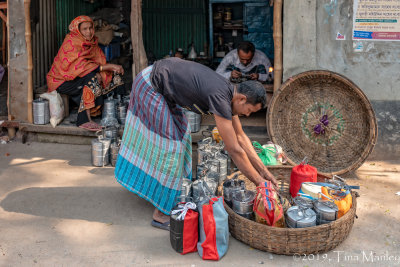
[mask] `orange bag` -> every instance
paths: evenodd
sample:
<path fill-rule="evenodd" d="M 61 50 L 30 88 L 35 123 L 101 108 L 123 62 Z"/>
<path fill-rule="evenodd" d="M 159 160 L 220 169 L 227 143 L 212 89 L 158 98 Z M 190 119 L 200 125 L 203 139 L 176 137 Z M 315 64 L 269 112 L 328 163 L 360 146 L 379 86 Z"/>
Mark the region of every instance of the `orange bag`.
<path fill-rule="evenodd" d="M 351 192 L 344 197 L 344 198 L 339 200 L 335 200 L 334 202 L 337 206 L 339 210 L 338 211 L 338 218 L 340 218 L 348 212 L 352 206 L 352 199 Z M 336 198 L 331 195 L 330 195 L 327 188 L 326 187 L 322 187 L 321 189 L 321 193 L 327 196 L 332 199 L 334 199 Z M 325 200 L 327 200 L 328 199 L 323 196 L 321 197 Z"/>
<path fill-rule="evenodd" d="M 260 223 L 275 227 L 285 228 L 284 210 L 278 195 L 271 182 L 270 181 L 266 181 L 263 186 L 257 186 L 257 195 L 255 199 L 255 202 L 253 206 L 253 210 L 255 213 L 256 221 Z"/>

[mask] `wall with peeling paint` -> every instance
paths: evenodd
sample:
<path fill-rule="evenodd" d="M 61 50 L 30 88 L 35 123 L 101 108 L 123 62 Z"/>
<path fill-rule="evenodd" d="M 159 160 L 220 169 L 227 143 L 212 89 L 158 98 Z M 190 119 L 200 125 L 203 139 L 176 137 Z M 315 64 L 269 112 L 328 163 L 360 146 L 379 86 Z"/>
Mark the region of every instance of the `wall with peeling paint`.
<path fill-rule="evenodd" d="M 9 25 L 8 38 L 9 45 L 8 78 L 9 95 L 8 96 L 8 107 L 9 119 L 23 121 L 28 121 L 28 107 L 27 103 L 28 91 L 28 64 L 25 34 L 25 16 L 20 14 L 24 14 L 24 0 L 13 0 L 8 2 L 8 21 Z"/>
<path fill-rule="evenodd" d="M 333 71 L 342 74 L 358 85 L 365 93 L 374 107 L 378 123 L 378 141 L 372 157 L 388 156 L 386 157 L 400 156 L 400 42 L 390 41 L 362 41 L 358 43 L 352 40 L 353 12 L 353 0 L 297 0 L 295 1 L 284 1 L 283 42 L 283 51 L 284 81 L 295 74 L 309 70 L 321 69 Z M 335 40 L 338 33 L 345 36 L 345 40 Z M 356 51 L 355 45 L 362 46 L 361 51 Z"/>

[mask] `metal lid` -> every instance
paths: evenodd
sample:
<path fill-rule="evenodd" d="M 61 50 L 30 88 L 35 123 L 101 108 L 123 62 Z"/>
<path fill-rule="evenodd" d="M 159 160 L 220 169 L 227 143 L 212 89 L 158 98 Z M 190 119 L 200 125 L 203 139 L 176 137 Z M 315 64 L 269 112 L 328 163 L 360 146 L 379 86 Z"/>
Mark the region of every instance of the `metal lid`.
<path fill-rule="evenodd" d="M 337 206 L 334 202 L 326 200 L 322 200 L 320 199 L 314 202 L 314 208 L 318 211 L 328 213 L 334 213 L 338 211 L 338 207 Z"/>
<path fill-rule="evenodd" d="M 251 202 L 253 201 L 256 195 L 255 192 L 247 190 L 237 190 L 239 191 L 235 191 L 231 194 L 233 194 L 232 199 L 239 202 L 247 202 L 245 203 Z"/>
<path fill-rule="evenodd" d="M 304 210 L 297 206 L 291 206 L 287 211 L 287 215 L 288 219 L 297 223 L 298 224 L 311 224 L 316 221 L 316 214 L 313 210 L 309 208 L 305 209 Z"/>

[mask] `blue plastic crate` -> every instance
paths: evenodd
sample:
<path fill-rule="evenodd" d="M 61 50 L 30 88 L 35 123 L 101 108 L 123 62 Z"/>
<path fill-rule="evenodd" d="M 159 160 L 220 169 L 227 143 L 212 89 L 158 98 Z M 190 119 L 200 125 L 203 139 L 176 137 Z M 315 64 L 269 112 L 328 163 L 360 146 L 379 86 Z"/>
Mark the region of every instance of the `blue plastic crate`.
<path fill-rule="evenodd" d="M 118 42 L 113 42 L 106 46 L 99 44 L 101 45 L 99 45 L 103 52 L 104 52 L 106 59 L 107 62 L 115 58 L 118 58 L 120 55 L 120 43 Z"/>

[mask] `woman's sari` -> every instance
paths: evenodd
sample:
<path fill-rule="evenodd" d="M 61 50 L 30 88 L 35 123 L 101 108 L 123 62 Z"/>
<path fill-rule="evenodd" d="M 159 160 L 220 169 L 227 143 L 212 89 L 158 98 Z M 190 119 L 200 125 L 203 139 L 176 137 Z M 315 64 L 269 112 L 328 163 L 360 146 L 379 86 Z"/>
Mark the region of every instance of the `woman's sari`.
<path fill-rule="evenodd" d="M 89 22 L 93 24 L 92 18 L 85 16 L 79 16 L 73 20 L 69 26 L 70 33 L 68 33 L 55 58 L 47 77 L 48 92 L 54 91 L 66 82 L 76 81 L 97 70 L 102 65 L 106 64 L 106 59 L 104 53 L 98 45 L 97 37 L 93 36 L 89 41 L 85 39 L 79 30 L 79 25 L 84 22 Z M 100 83 L 95 75 L 83 86 L 82 90 L 81 99 L 79 105 L 79 112 L 89 109 L 95 108 L 95 99 L 100 96 L 108 93 L 118 86 L 123 84 L 121 79 L 118 75 L 113 79 L 112 72 L 106 71 L 100 71 L 101 81 Z"/>

